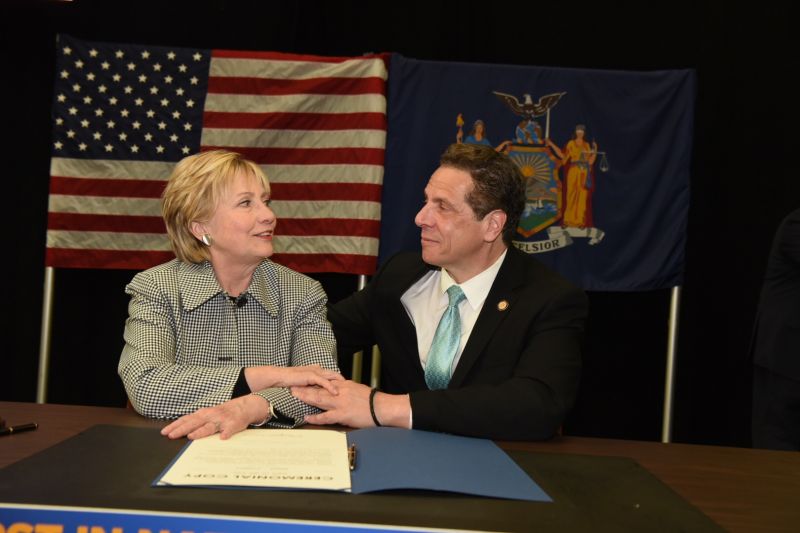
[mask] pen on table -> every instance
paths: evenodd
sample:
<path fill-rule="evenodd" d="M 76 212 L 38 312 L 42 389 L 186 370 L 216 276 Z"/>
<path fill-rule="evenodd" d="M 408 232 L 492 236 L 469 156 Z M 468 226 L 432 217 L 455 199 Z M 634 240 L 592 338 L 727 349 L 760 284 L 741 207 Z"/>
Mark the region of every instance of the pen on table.
<path fill-rule="evenodd" d="M 349 468 L 351 471 L 355 469 L 356 465 L 356 449 L 355 445 L 352 445 L 348 447 L 348 454 Z"/>
<path fill-rule="evenodd" d="M 14 426 L 10 426 L 0 429 L 0 436 L 6 435 L 10 435 L 15 433 L 34 430 L 38 428 L 38 423 L 28 423 Z"/>

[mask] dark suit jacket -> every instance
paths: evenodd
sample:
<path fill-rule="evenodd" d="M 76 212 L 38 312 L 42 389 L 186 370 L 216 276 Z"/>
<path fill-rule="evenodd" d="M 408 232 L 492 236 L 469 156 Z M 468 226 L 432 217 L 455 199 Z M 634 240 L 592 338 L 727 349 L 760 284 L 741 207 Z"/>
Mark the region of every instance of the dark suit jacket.
<path fill-rule="evenodd" d="M 581 363 L 580 346 L 588 306 L 584 293 L 528 255 L 512 248 L 508 252 L 470 336 L 447 389 L 432 391 L 427 388 L 419 356 L 415 329 L 400 300 L 403 293 L 433 267 L 424 263 L 419 253 L 401 253 L 389 260 L 364 289 L 328 309 L 341 357 L 377 343 L 381 351 L 381 390 L 390 393 L 410 393 L 414 428 L 498 439 L 532 440 L 549 438 L 557 431 L 576 396 Z"/>
<path fill-rule="evenodd" d="M 800 380 L 800 209 L 796 209 L 783 220 L 775 235 L 761 292 L 752 344 L 754 363 L 772 371 L 795 380 Z"/>

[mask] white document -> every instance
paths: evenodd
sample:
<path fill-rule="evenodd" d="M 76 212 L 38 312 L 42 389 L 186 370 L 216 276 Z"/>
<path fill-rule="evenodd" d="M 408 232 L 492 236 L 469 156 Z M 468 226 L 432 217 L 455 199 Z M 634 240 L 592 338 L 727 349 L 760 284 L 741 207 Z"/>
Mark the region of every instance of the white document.
<path fill-rule="evenodd" d="M 301 430 L 249 429 L 236 434 L 228 440 L 221 440 L 218 434 L 190 442 L 156 482 L 157 486 L 235 486 L 333 490 L 350 491 L 351 485 L 346 434 L 341 432 L 328 430 Z"/>

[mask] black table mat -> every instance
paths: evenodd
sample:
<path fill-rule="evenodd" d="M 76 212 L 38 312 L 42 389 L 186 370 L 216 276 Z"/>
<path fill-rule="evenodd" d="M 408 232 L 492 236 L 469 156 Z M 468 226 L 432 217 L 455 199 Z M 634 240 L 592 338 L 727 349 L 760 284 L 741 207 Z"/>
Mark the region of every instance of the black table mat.
<path fill-rule="evenodd" d="M 511 451 L 509 455 L 554 499 L 552 503 L 514 501 L 436 492 L 403 490 L 358 495 L 321 491 L 236 490 L 196 488 L 155 488 L 150 485 L 185 444 L 186 440 L 172 441 L 161 436 L 158 429 L 97 425 L 52 447 L 0 470 L 0 502 L 212 514 L 407 526 L 499 531 L 721 531 L 720 527 L 630 458 Z"/>

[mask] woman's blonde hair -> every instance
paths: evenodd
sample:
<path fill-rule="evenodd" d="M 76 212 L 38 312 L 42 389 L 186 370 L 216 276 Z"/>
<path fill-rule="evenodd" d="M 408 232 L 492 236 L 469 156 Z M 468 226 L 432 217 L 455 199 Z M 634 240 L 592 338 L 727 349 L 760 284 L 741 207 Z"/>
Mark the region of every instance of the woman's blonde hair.
<path fill-rule="evenodd" d="M 171 175 L 162 196 L 162 214 L 173 251 L 182 262 L 200 263 L 210 258 L 208 250 L 192 233 L 190 225 L 194 222 L 206 222 L 212 217 L 220 200 L 236 174 L 243 171 L 259 179 L 269 194 L 270 188 L 266 175 L 257 164 L 246 159 L 240 154 L 223 150 L 214 150 L 189 156 L 178 162 Z"/>

